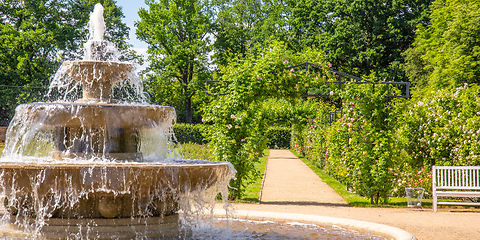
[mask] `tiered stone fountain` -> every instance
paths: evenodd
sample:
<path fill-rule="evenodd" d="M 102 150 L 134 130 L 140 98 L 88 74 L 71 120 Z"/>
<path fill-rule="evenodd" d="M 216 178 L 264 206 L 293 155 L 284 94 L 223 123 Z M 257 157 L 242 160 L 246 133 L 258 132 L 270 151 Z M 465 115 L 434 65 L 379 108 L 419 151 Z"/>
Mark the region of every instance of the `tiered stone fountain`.
<path fill-rule="evenodd" d="M 6 211 L 4 218 L 5 223 L 0 235 L 7 238 L 86 239 L 116 238 L 121 239 L 179 237 L 178 211 L 187 211 L 181 208 L 183 197 L 215 186 L 220 182 L 228 182 L 233 171 L 228 163 L 199 161 L 194 162 L 168 159 L 171 128 L 175 118 L 175 111 L 172 107 L 141 104 L 116 103 L 112 96 L 114 85 L 126 79 L 132 69 L 132 63 L 109 61 L 105 49 L 109 43 L 103 40 L 103 7 L 97 4 L 90 23 L 91 36 L 86 48 L 86 60 L 64 62 L 62 68 L 72 79 L 81 83 L 83 87 L 83 97 L 75 102 L 60 102 L 24 104 L 17 107 L 15 116 L 8 129 L 6 147 L 0 162 L 0 192 L 3 197 Z M 146 158 L 141 149 L 161 148 L 163 153 Z"/>

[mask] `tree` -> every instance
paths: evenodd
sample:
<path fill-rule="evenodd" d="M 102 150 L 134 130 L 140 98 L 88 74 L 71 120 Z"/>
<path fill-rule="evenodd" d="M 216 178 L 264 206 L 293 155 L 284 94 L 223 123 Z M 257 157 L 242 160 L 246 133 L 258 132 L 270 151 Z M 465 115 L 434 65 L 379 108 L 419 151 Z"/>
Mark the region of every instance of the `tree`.
<path fill-rule="evenodd" d="M 83 0 L 45 0 L 41 1 L 27 0 L 7 0 L 0 5 L 0 27 L 1 31 L 0 38 L 0 86 L 0 125 L 7 125 L 17 104 L 40 100 L 46 91 L 49 80 L 63 59 L 72 59 L 79 58 L 81 54 L 80 49 L 86 36 L 87 29 L 86 25 L 89 19 L 89 15 L 97 1 Z M 128 36 L 128 27 L 121 21 L 122 13 L 113 0 L 99 1 L 104 5 L 107 28 L 106 37 L 116 43 L 120 50 L 126 51 L 129 47 L 125 40 Z M 20 86 L 16 88 L 8 86 Z"/>
<path fill-rule="evenodd" d="M 151 64 L 149 69 L 155 73 L 151 78 L 149 86 L 153 92 L 160 93 L 154 89 L 159 88 L 168 89 L 166 94 L 174 94 L 175 91 L 179 91 L 184 104 L 185 114 L 185 120 L 188 124 L 192 122 L 192 97 L 197 93 L 197 89 L 204 81 L 207 65 L 208 54 L 210 47 L 208 34 L 210 31 L 212 14 L 203 0 L 162 0 L 158 1 L 152 0 L 148 0 L 146 3 L 150 9 L 142 9 L 139 11 L 140 21 L 136 23 L 138 38 L 146 42 L 149 46 L 148 51 Z M 165 103 L 165 97 L 154 99 L 160 103 Z"/>
<path fill-rule="evenodd" d="M 431 25 L 419 27 L 415 41 L 411 48 L 405 53 L 407 61 L 405 68 L 410 79 L 419 89 L 429 87 L 433 89 L 454 88 L 458 87 L 466 83 L 480 83 L 480 24 L 480 1 L 476 0 L 436 0 L 432 6 L 431 21 Z"/>
<path fill-rule="evenodd" d="M 279 40 L 285 40 L 288 30 L 287 22 L 289 13 L 289 4 L 282 0 L 257 1 L 255 0 L 217 0 L 212 2 L 212 7 L 218 10 L 213 27 L 213 34 L 215 35 L 214 52 L 215 63 L 221 65 L 226 65 L 232 56 L 239 55 L 244 56 L 248 50 L 258 44 L 264 44 L 265 41 L 274 39 Z"/>
<path fill-rule="evenodd" d="M 391 80 L 404 80 L 404 74 L 400 66 L 403 61 L 401 53 L 407 49 L 413 41 L 417 24 L 429 22 L 425 15 L 432 0 L 402 0 L 398 1 L 384 0 L 380 1 L 376 0 L 300 0 L 293 6 L 289 24 L 292 28 L 292 41 L 297 41 L 297 49 L 314 46 L 319 48 L 325 52 L 328 60 L 335 68 L 367 75 L 374 71 L 382 78 L 387 77 Z"/>

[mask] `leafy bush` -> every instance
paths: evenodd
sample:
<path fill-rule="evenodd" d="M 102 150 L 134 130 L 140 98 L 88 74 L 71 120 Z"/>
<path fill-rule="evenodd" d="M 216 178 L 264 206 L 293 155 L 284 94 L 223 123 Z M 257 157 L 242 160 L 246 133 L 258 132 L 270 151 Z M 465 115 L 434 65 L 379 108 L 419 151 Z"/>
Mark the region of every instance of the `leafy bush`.
<path fill-rule="evenodd" d="M 269 127 L 266 133 L 266 138 L 268 139 L 267 146 L 268 148 L 277 149 L 281 149 L 290 148 L 291 134 L 291 128 L 287 127 Z"/>
<path fill-rule="evenodd" d="M 204 137 L 203 132 L 205 128 L 205 125 L 199 124 L 182 124 L 176 123 L 173 127 L 177 142 L 184 144 L 185 143 L 207 144 L 206 143 L 206 141 Z"/>
<path fill-rule="evenodd" d="M 393 145 L 393 133 L 391 129 L 388 112 L 391 106 L 388 101 L 385 101 L 386 89 L 378 87 L 374 88 L 369 85 L 352 84 L 347 84 L 345 90 L 341 93 L 343 101 L 343 116 L 336 122 L 326 129 L 326 143 L 328 151 L 325 166 L 327 172 L 335 177 L 359 194 L 370 197 L 372 203 L 378 204 L 379 198 L 387 202 L 395 180 L 392 176 L 395 157 Z M 369 80 L 374 81 L 373 75 Z"/>
<path fill-rule="evenodd" d="M 396 160 L 390 121 L 387 113 L 392 106 L 385 99 L 386 89 L 378 87 L 374 88 L 370 85 L 359 85 L 349 82 L 342 91 L 337 91 L 343 102 L 343 115 L 334 123 L 327 125 L 321 120 L 325 113 L 332 110 L 332 106 L 317 104 L 318 111 L 316 120 L 310 120 L 307 124 L 295 126 L 292 136 L 292 147 L 311 161 L 318 167 L 322 168 L 329 174 L 345 184 L 352 190 L 361 195 L 369 197 L 372 203 L 378 203 L 381 198 L 386 203 L 396 180 L 393 176 L 393 167 Z M 375 81 L 373 76 L 368 80 Z"/>
<path fill-rule="evenodd" d="M 198 124 L 190 124 L 176 123 L 173 128 L 176 138 L 177 142 L 182 144 L 193 143 L 202 145 L 203 144 L 207 144 L 204 134 L 205 129 L 206 125 Z M 281 149 L 290 148 L 291 134 L 291 127 L 269 127 L 265 135 L 268 140 L 267 145 L 268 148 L 277 149 Z"/>

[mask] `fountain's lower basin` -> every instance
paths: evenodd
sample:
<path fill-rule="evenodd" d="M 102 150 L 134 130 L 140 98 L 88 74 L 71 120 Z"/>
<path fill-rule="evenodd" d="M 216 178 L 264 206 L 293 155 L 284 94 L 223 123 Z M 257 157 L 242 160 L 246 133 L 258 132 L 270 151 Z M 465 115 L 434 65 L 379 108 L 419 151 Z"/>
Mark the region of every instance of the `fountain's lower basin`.
<path fill-rule="evenodd" d="M 176 211 L 179 199 L 183 194 L 208 188 L 228 177 L 232 170 L 228 163 L 203 161 L 199 164 L 188 164 L 187 160 L 185 163 L 164 164 L 160 163 L 98 163 L 72 164 L 0 163 L 0 190 L 4 196 L 4 204 L 7 211 L 13 216 L 35 217 L 39 216 L 50 218 L 117 218 L 163 216 L 173 215 Z"/>
<path fill-rule="evenodd" d="M 74 239 L 165 239 L 190 239 L 189 235 L 189 231 L 181 226 L 178 213 L 173 215 L 161 217 L 137 218 L 101 219 L 65 219 L 53 218 L 45 220 L 45 224 L 35 231 L 27 231 L 23 228 L 18 226 L 15 222 L 17 219 L 9 221 L 4 225 L 0 227 L 0 238 L 12 240 L 21 239 L 41 239 L 45 240 Z M 25 219 L 26 222 L 30 222 L 31 226 L 35 224 L 36 219 Z"/>

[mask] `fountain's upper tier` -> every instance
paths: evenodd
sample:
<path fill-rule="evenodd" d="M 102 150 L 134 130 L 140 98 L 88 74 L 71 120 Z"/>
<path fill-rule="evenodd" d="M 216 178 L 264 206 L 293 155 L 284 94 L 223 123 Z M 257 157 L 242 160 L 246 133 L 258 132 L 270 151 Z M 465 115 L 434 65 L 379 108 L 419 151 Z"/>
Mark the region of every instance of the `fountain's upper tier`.
<path fill-rule="evenodd" d="M 65 61 L 62 66 L 65 67 L 66 71 L 72 79 L 81 83 L 83 87 L 83 98 L 78 101 L 80 102 L 105 102 L 109 103 L 112 102 L 113 92 L 113 88 L 116 83 L 125 80 L 133 69 L 132 63 L 103 61 L 87 61 Z"/>
<path fill-rule="evenodd" d="M 23 104 L 17 107 L 17 114 L 21 114 L 24 116 L 28 116 L 28 120 L 36 123 L 40 123 L 46 127 L 94 127 L 131 128 L 144 129 L 157 127 L 163 124 L 171 125 L 175 120 L 175 108 L 167 106 L 147 105 L 113 104 L 89 103 L 88 104 L 78 103 L 31 103 L 29 104 Z"/>

